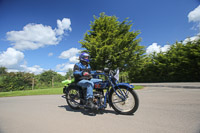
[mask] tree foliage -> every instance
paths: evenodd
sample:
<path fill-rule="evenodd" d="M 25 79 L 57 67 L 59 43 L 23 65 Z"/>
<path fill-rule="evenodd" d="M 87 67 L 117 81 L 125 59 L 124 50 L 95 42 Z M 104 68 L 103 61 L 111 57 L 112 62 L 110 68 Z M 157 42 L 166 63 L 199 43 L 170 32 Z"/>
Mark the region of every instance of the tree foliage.
<path fill-rule="evenodd" d="M 72 79 L 73 75 L 73 70 L 72 69 L 68 69 L 68 70 L 65 76 L 66 79 Z"/>
<path fill-rule="evenodd" d="M 37 81 L 39 81 L 39 85 L 42 86 L 53 87 L 56 85 L 53 83 L 60 82 L 65 79 L 64 76 L 61 75 L 54 71 L 50 70 L 46 71 L 44 71 L 44 72 L 37 76 Z"/>
<path fill-rule="evenodd" d="M 60 87 L 62 86 L 61 81 L 62 81 L 66 78 L 65 77 L 51 70 L 48 70 L 38 75 L 30 74 L 32 73 L 16 72 L 17 73 L 12 72 L 8 73 L 9 72 L 4 73 L 4 75 L 1 74 L 0 77 L 0 92 L 5 91 L 25 90 L 29 89 L 33 89 L 33 86 L 35 89 L 40 88 L 58 87 Z M 1 69 L 1 66 L 0 69 L 1 70 L 6 70 L 3 68 Z"/>
<path fill-rule="evenodd" d="M 0 76 L 2 76 L 6 74 L 7 74 L 6 67 L 0 67 Z"/>
<path fill-rule="evenodd" d="M 194 81 L 200 81 L 200 40 L 199 40 L 195 42 L 189 42 L 185 44 L 181 42 L 176 42 L 175 44 L 171 45 L 170 49 L 166 52 L 154 53 L 150 55 L 145 58 L 145 61 L 140 70 L 138 73 L 138 75 L 130 74 L 131 79 L 136 82 L 182 82 L 187 81 L 185 82 Z"/>
<path fill-rule="evenodd" d="M 0 87 L 0 91 L 8 91 L 23 90 L 30 88 L 31 88 L 32 84 L 32 80 L 33 74 L 21 72 L 16 72 L 18 73 L 10 72 L 12 73 L 7 73 L 5 77 L 2 80 Z"/>
<path fill-rule="evenodd" d="M 124 70 L 131 66 L 131 64 L 136 61 L 138 57 L 144 53 L 144 52 L 143 48 L 145 47 L 139 45 L 140 39 L 137 39 L 138 34 L 139 36 L 139 31 L 131 31 L 132 23 L 127 19 L 123 20 L 125 21 L 119 22 L 117 17 L 113 16 L 108 16 L 101 12 L 100 17 L 98 17 L 94 16 L 94 22 L 91 22 L 91 26 L 90 24 L 91 29 L 85 33 L 84 40 L 81 40 L 82 47 L 86 49 L 85 51 L 89 53 L 90 53 L 91 59 L 91 65 L 93 69 L 102 69 L 106 67 L 113 69 L 120 68 L 120 70 Z"/>

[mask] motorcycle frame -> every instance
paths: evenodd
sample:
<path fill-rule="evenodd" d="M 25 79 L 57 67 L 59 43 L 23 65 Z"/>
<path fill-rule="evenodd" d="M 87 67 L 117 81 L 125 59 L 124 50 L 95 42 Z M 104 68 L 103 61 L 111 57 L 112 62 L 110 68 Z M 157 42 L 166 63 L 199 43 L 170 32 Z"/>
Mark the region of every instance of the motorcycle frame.
<path fill-rule="evenodd" d="M 104 98 L 104 105 L 103 103 L 102 108 L 106 108 L 107 106 L 107 98 L 108 100 L 109 105 L 111 105 L 111 102 L 109 101 L 109 97 L 112 90 L 113 88 L 113 90 L 119 98 L 123 99 L 122 100 L 121 102 L 125 101 L 126 100 L 126 96 L 127 94 L 126 92 L 124 96 L 124 94 L 120 88 L 121 87 L 125 87 L 126 89 L 127 90 L 131 88 L 134 88 L 134 86 L 127 83 L 119 83 L 119 82 L 116 78 L 114 83 L 113 84 L 114 76 L 112 74 L 100 73 L 96 74 L 97 75 L 105 75 L 103 76 L 107 77 L 108 80 L 106 81 L 108 85 L 106 86 L 107 90 L 105 95 Z M 121 97 L 116 90 L 118 89 L 119 89 L 119 90 L 122 95 Z"/>

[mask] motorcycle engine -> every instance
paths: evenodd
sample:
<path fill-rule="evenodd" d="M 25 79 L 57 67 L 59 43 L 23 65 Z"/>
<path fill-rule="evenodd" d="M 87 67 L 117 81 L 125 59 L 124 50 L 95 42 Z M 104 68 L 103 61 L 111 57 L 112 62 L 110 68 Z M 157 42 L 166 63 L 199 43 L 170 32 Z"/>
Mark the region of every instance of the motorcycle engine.
<path fill-rule="evenodd" d="M 102 102 L 104 97 L 103 92 L 99 91 L 94 91 L 93 94 L 94 98 L 94 102 L 97 103 L 99 101 L 101 101 Z"/>
<path fill-rule="evenodd" d="M 103 96 L 102 92 L 96 91 L 94 93 L 93 91 L 93 96 L 97 98 L 102 98 Z"/>

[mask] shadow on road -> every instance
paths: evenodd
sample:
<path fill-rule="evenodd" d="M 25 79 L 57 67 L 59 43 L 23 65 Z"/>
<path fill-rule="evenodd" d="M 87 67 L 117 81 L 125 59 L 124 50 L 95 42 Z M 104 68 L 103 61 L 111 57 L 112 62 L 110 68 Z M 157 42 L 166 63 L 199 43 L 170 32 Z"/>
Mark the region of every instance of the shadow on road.
<path fill-rule="evenodd" d="M 117 113 L 113 110 L 99 110 L 93 111 L 86 109 L 81 109 L 75 110 L 71 109 L 68 105 L 62 105 L 57 107 L 66 109 L 66 111 L 75 112 L 79 112 L 85 115 L 92 116 L 101 115 L 105 113 L 109 113 L 117 115 L 121 115 Z"/>
<path fill-rule="evenodd" d="M 93 111 L 95 110 L 83 109 L 81 108 L 76 110 L 71 108 L 69 107 L 71 106 L 66 105 L 62 105 L 57 107 L 62 108 L 63 108 L 67 111 L 74 112 L 80 112 L 85 115 L 92 116 L 101 115 L 105 113 L 108 113 L 118 115 L 122 115 L 124 114 L 120 114 L 116 112 L 113 110 L 108 110 L 104 109 L 98 110 Z M 65 99 L 65 95 L 61 96 L 61 97 Z M 135 114 L 131 114 L 132 116 Z"/>

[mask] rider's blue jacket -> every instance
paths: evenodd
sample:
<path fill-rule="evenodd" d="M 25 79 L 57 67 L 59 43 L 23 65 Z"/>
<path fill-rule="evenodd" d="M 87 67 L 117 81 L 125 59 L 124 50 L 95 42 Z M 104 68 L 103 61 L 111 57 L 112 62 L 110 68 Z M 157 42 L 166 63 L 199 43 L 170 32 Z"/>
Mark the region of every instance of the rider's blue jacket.
<path fill-rule="evenodd" d="M 93 74 L 97 71 L 92 71 L 90 65 L 89 64 L 85 65 L 81 62 L 80 62 L 78 63 L 77 63 L 74 65 L 73 74 L 75 78 L 76 83 L 77 82 L 83 79 L 90 80 L 88 79 L 92 79 L 90 78 L 92 77 L 84 76 L 83 75 L 84 72 L 88 72 L 89 74 Z"/>

